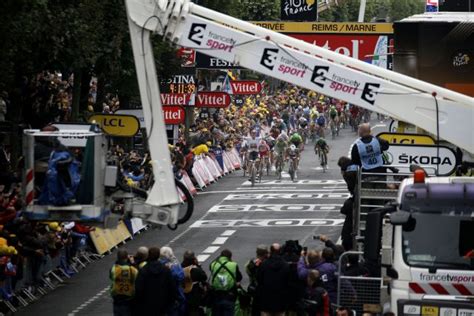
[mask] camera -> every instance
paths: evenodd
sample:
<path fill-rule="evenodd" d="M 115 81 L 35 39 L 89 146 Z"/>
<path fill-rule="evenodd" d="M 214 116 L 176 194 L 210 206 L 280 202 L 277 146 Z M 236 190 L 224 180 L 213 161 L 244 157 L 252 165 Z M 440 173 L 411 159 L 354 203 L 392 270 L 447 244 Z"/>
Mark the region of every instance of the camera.
<path fill-rule="evenodd" d="M 320 235 L 313 235 L 312 239 L 313 237 L 313 240 L 320 240 Z"/>

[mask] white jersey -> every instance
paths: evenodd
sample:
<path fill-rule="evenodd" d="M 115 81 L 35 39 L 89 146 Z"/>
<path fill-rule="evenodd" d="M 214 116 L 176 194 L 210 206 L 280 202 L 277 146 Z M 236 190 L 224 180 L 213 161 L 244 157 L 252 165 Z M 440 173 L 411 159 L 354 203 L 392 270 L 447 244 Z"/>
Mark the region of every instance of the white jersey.
<path fill-rule="evenodd" d="M 251 152 L 258 151 L 258 147 L 260 143 L 261 139 L 260 137 L 256 137 L 255 139 L 252 139 L 252 137 L 247 137 L 245 140 L 246 147 L 247 147 L 249 152 Z"/>

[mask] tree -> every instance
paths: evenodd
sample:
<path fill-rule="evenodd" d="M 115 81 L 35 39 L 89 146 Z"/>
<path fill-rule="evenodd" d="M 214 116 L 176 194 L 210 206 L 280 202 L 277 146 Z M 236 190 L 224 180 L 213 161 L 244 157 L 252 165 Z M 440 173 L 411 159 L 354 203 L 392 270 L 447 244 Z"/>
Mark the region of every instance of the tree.
<path fill-rule="evenodd" d="M 271 21 L 280 20 L 280 1 L 268 0 L 241 0 L 240 4 L 239 9 L 238 17 L 243 20 L 250 21 Z"/>
<path fill-rule="evenodd" d="M 21 107 L 27 114 L 31 107 L 30 101 L 24 98 L 24 82 L 44 70 L 60 70 L 64 75 L 74 73 L 73 114 L 77 120 L 87 103 L 88 85 L 92 76 L 99 77 L 99 96 L 109 92 L 117 93 L 127 99 L 138 95 L 137 82 L 124 1 L 110 0 L 75 0 L 71 1 L 51 0 L 0 0 L 0 39 L 2 46 L 0 53 L 0 89 L 10 91 L 14 111 L 13 120 L 22 121 Z M 167 74 L 176 69 L 179 62 L 175 57 L 173 48 L 159 39 L 154 42 L 155 55 L 158 62 L 157 67 L 160 74 Z"/>
<path fill-rule="evenodd" d="M 387 21 L 396 21 L 414 14 L 422 13 L 424 8 L 424 2 L 421 0 L 367 0 L 364 18 L 364 22 L 369 22 L 378 19 L 387 19 Z M 346 22 L 356 22 L 358 19 L 360 4 L 360 0 L 342 1 L 340 0 L 337 6 L 332 6 L 327 10 L 321 13 L 319 16 L 319 21 Z"/>

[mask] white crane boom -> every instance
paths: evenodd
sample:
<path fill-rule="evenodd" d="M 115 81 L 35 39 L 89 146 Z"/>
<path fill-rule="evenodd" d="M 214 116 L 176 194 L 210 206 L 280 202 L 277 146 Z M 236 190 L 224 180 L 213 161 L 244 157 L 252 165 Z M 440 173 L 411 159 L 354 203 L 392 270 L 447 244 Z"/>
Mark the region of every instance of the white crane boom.
<path fill-rule="evenodd" d="M 165 131 L 159 95 L 158 84 L 149 38 L 150 32 L 155 32 L 162 35 L 176 45 L 191 48 L 199 52 L 231 62 L 255 71 L 350 103 L 415 125 L 474 154 L 474 98 L 414 78 L 381 68 L 263 28 L 189 2 L 189 0 L 126 0 L 129 24 L 142 102 L 149 138 L 152 159 L 160 160 L 159 169 L 155 171 L 155 177 L 164 187 L 155 197 L 151 195 L 154 205 L 171 204 L 177 200 L 177 195 L 166 189 L 166 183 L 171 183 L 172 175 L 169 169 L 169 158 L 166 149 Z"/>

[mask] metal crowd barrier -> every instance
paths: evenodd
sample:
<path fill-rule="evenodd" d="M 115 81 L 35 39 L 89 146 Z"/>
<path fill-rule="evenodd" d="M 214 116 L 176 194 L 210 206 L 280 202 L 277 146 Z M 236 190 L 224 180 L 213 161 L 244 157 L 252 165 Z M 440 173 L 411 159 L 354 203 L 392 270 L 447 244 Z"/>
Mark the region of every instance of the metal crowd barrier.
<path fill-rule="evenodd" d="M 337 306 L 341 306 L 346 307 L 354 311 L 356 315 L 362 315 L 365 306 L 369 305 L 376 306 L 380 306 L 381 302 L 381 292 L 383 283 L 383 279 L 380 277 L 350 276 L 344 275 L 345 271 L 344 267 L 348 261 L 348 255 L 357 255 L 360 262 L 363 252 L 351 251 L 343 253 L 340 257 L 338 268 L 337 300 Z"/>

